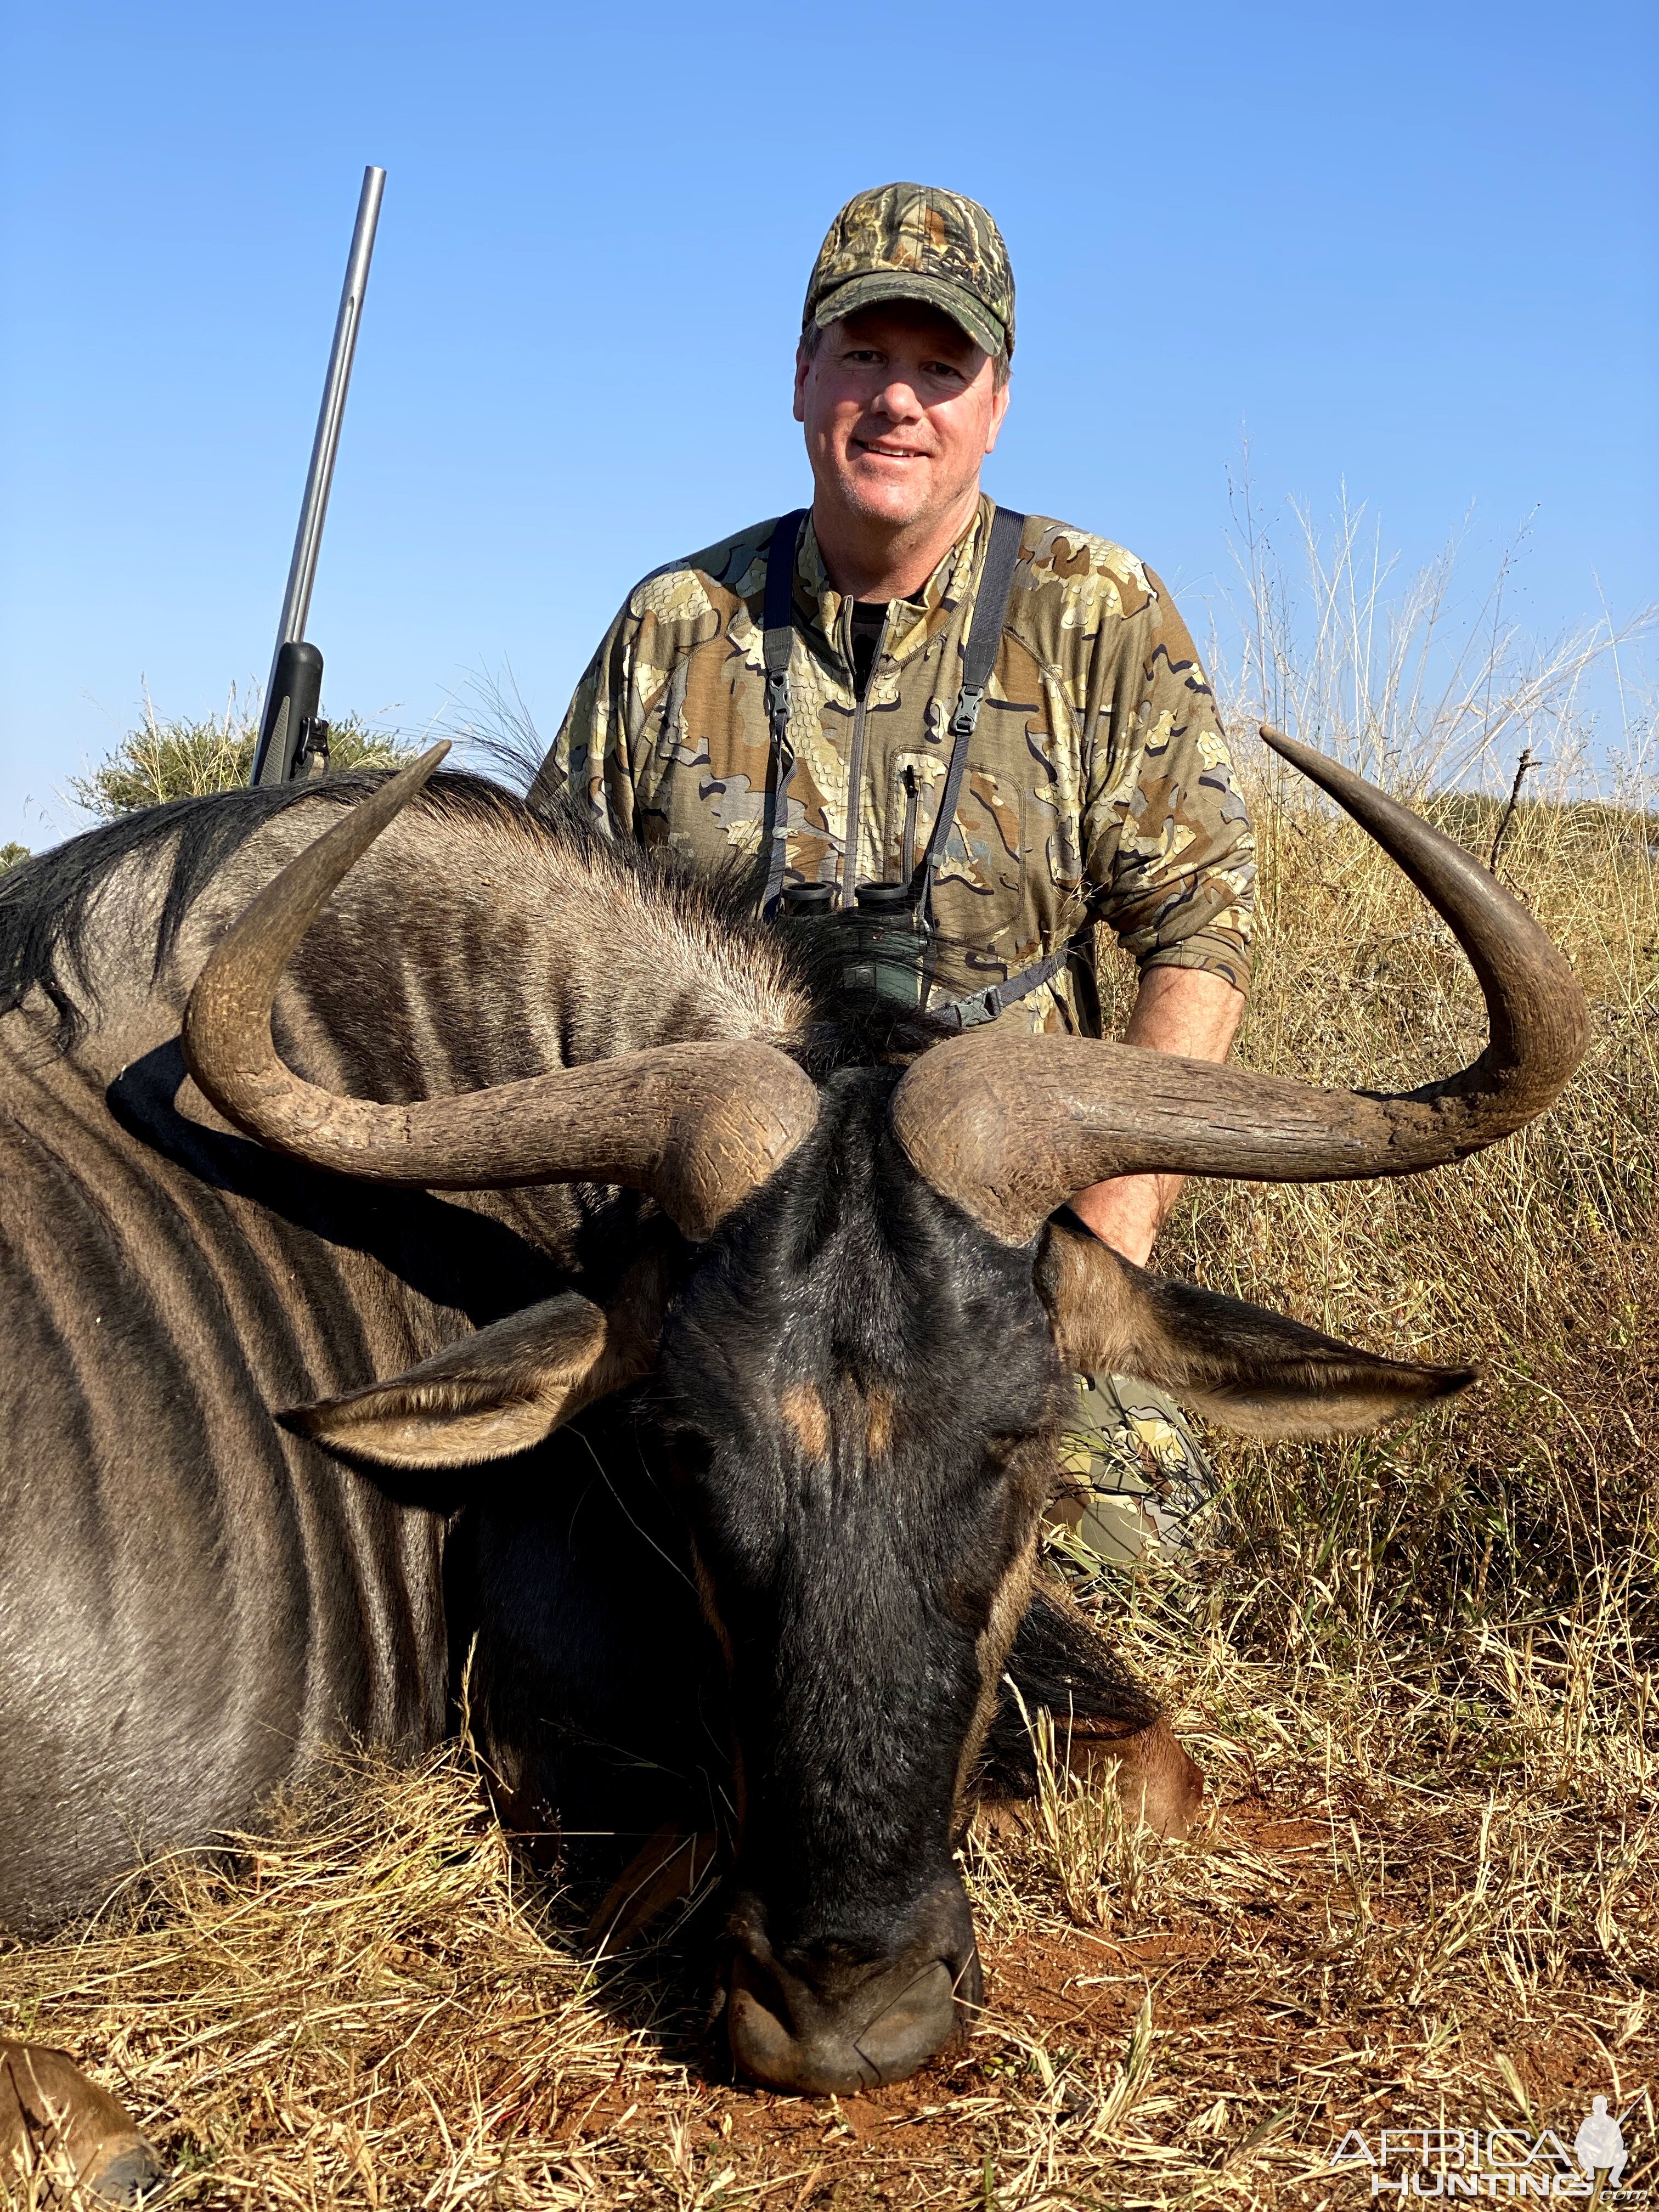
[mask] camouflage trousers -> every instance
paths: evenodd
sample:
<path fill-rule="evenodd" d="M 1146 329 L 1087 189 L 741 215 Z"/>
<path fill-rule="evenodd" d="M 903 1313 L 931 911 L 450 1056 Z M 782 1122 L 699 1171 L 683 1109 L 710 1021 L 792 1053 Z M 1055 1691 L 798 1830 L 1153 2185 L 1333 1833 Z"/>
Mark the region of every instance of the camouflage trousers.
<path fill-rule="evenodd" d="M 1178 1556 L 1194 1548 L 1194 1524 L 1214 1496 L 1218 1480 L 1207 1454 L 1179 1408 L 1161 1389 L 1138 1378 L 1105 1374 L 1079 1377 L 1076 1424 L 1061 1437 L 1062 1485 L 1048 1511 L 1051 1520 L 1071 1529 L 1095 1553 L 1105 1559 L 1133 1559 L 1154 1541 L 1166 1555 Z"/>

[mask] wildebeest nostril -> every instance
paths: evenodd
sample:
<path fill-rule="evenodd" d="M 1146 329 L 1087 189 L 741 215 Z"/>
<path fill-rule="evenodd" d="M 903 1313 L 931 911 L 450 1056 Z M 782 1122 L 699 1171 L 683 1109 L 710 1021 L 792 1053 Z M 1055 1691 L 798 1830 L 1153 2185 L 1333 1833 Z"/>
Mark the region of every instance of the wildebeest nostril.
<path fill-rule="evenodd" d="M 742 2072 L 765 2087 L 799 2094 L 850 2094 L 906 2076 L 949 2043 L 957 2030 L 957 1973 L 948 1961 L 902 1962 L 863 1985 L 847 2003 L 819 2003 L 805 1983 L 740 1954 L 733 1965 L 726 2014 L 728 2039 L 733 2060 Z"/>
<path fill-rule="evenodd" d="M 908 1942 L 886 1959 L 856 1963 L 827 1955 L 785 1966 L 762 1934 L 758 1915 L 743 1914 L 732 1927 L 735 1940 L 725 2020 L 732 2056 L 739 2070 L 765 2087 L 801 2094 L 850 2094 L 906 2076 L 945 2046 L 958 2031 L 963 2011 L 980 2000 L 981 1978 L 964 1901 L 957 1896 L 929 1899 Z"/>

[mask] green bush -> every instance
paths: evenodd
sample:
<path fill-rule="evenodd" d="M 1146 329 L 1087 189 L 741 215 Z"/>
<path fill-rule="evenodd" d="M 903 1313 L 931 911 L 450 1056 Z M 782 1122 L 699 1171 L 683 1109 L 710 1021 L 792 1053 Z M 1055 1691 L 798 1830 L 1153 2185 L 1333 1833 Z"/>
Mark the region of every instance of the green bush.
<path fill-rule="evenodd" d="M 233 706 L 220 719 L 161 720 L 149 712 L 142 726 L 127 732 L 107 758 L 84 777 L 70 778 L 70 788 L 79 806 L 100 819 L 107 820 L 171 799 L 243 787 L 249 781 L 258 739 L 258 720 Z M 356 715 L 347 715 L 331 724 L 330 769 L 400 766 L 414 757 L 415 748 L 393 737 L 372 731 Z M 13 859 L 23 857 L 22 848 L 9 848 Z"/>
<path fill-rule="evenodd" d="M 31 856 L 29 848 L 14 840 L 0 845 L 0 874 Z"/>

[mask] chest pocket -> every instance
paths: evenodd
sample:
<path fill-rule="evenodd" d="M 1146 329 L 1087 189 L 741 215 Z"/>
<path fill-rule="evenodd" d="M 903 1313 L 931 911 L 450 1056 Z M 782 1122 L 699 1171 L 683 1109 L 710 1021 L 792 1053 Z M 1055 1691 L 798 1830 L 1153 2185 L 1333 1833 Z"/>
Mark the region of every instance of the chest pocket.
<path fill-rule="evenodd" d="M 1022 792 L 989 769 L 969 765 L 939 869 L 939 881 L 969 880 L 982 890 L 1019 890 L 1025 854 L 1026 819 Z M 934 750 L 905 750 L 893 755 L 886 805 L 888 879 L 908 880 L 924 854 L 933 830 L 949 766 Z"/>

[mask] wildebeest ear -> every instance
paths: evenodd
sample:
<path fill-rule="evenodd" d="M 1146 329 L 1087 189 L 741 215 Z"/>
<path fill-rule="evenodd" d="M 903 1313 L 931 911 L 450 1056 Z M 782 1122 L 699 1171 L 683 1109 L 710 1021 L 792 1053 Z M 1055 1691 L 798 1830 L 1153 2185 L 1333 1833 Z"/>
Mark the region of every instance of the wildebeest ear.
<path fill-rule="evenodd" d="M 1382 1358 L 1262 1308 L 1141 1270 L 1094 1237 L 1054 1219 L 1048 1226 L 1036 1276 L 1062 1356 L 1078 1372 L 1127 1374 L 1158 1384 L 1179 1400 L 1233 1430 L 1264 1438 L 1307 1437 L 1361 1431 L 1429 1401 L 1461 1390 L 1478 1378 L 1475 1370 L 1439 1368 Z"/>
<path fill-rule="evenodd" d="M 575 1293 L 566 1293 L 482 1328 L 398 1376 L 288 1413 L 285 1424 L 335 1449 L 384 1465 L 404 1468 L 455 1467 L 507 1457 L 539 1443 L 582 1407 L 623 1386 L 649 1370 L 655 1349 L 631 1316 L 606 1310 Z"/>

